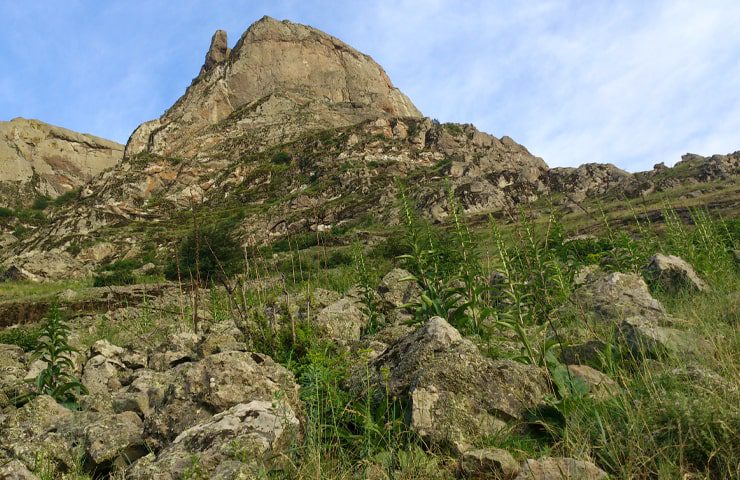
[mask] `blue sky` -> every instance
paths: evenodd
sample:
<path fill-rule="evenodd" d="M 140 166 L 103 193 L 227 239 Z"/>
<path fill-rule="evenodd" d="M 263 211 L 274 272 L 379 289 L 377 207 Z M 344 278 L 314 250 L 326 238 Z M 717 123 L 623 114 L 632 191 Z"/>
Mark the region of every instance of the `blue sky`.
<path fill-rule="evenodd" d="M 309 24 L 330 33 L 371 56 L 384 67 L 395 84 L 408 95 L 425 115 L 444 121 L 471 123 L 495 136 L 509 135 L 553 166 L 571 166 L 589 162 L 609 162 L 631 171 L 649 169 L 660 160 L 672 165 L 684 153 L 727 153 L 740 149 L 740 4 L 737 0 L 669 1 L 472 1 L 458 0 L 330 1 L 120 0 L 36 1 L 0 0 L 0 121 L 21 115 L 124 142 L 139 123 L 160 116 L 184 91 L 201 66 L 212 33 L 220 27 L 228 32 L 231 46 L 252 22 L 264 15 Z"/>

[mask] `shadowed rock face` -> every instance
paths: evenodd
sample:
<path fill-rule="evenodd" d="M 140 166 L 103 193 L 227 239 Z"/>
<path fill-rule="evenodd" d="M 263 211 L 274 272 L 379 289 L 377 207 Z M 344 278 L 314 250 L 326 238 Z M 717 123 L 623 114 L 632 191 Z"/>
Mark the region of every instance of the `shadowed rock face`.
<path fill-rule="evenodd" d="M 54 198 L 83 184 L 102 171 L 113 166 L 119 162 L 123 153 L 123 146 L 114 142 L 47 124 L 39 121 L 17 118 L 7 122 L 0 122 L 0 206 L 26 205 L 32 202 L 34 197 L 42 195 Z"/>
<path fill-rule="evenodd" d="M 384 116 L 421 117 L 420 113 L 408 98 L 394 87 L 384 70 L 374 60 L 335 38 L 311 27 L 264 17 L 246 31 L 232 50 L 228 50 L 225 31 L 216 31 L 201 72 L 183 96 L 159 119 L 142 124 L 132 135 L 127 146 L 127 156 L 144 151 L 165 155 L 191 157 L 204 144 L 203 139 L 195 139 L 196 134 L 226 118 L 238 109 L 259 102 L 263 107 L 261 123 L 285 122 L 287 112 L 290 121 L 305 124 L 307 115 L 325 128 L 354 124 L 366 119 Z M 268 101 L 275 96 L 282 101 Z M 249 130 L 251 125 L 244 125 L 244 130 Z"/>

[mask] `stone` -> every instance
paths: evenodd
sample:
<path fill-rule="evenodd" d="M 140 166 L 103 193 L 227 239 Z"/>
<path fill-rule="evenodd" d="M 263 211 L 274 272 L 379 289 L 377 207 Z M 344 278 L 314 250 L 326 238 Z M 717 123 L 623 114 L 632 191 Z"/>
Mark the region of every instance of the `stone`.
<path fill-rule="evenodd" d="M 651 258 L 649 263 L 643 270 L 646 276 L 652 283 L 669 292 L 674 292 L 684 289 L 704 292 L 709 290 L 708 286 L 696 273 L 691 265 L 679 257 L 671 255 L 665 255 L 658 253 Z"/>
<path fill-rule="evenodd" d="M 200 337 L 196 334 L 187 332 L 182 332 L 170 335 L 164 343 L 158 347 L 157 351 L 151 354 L 148 363 L 151 368 L 160 371 L 166 371 L 173 367 L 183 363 L 196 361 L 199 357 L 197 353 L 197 347 L 200 341 Z"/>
<path fill-rule="evenodd" d="M 415 331 L 399 339 L 378 356 L 370 361 L 366 370 L 352 380 L 356 388 L 369 382 L 375 393 L 375 402 L 385 401 L 386 392 L 390 397 L 409 402 L 411 411 L 410 428 L 431 444 L 449 446 L 496 433 L 506 426 L 508 421 L 522 418 L 524 411 L 540 403 L 548 391 L 543 370 L 536 367 L 507 360 L 493 360 L 482 355 L 474 344 L 461 336 L 457 330 L 440 317 L 433 317 Z"/>
<path fill-rule="evenodd" d="M 11 461 L 0 466 L 0 480 L 37 480 L 40 478 L 34 474 L 21 462 L 17 460 L 11 460 Z"/>
<path fill-rule="evenodd" d="M 199 474 L 205 478 L 252 478 L 259 468 L 279 460 L 282 453 L 300 438 L 300 422 L 289 404 L 277 401 L 254 400 L 248 403 L 238 404 L 184 431 L 156 456 L 151 455 L 134 464 L 128 472 L 127 478 L 134 480 L 154 479 L 171 480 L 184 478 L 185 472 L 196 467 Z"/>
<path fill-rule="evenodd" d="M 385 303 L 392 308 L 398 308 L 420 298 L 421 291 L 411 273 L 406 270 L 399 268 L 394 268 L 383 277 L 378 287 L 378 291 Z"/>
<path fill-rule="evenodd" d="M 688 332 L 669 327 L 661 326 L 643 317 L 636 316 L 625 319 L 619 324 L 618 331 L 619 338 L 625 343 L 635 357 L 639 359 L 644 357 L 651 358 L 659 358 L 664 355 L 678 353 L 694 355 L 711 351 L 712 347 L 706 340 Z"/>
<path fill-rule="evenodd" d="M 343 298 L 321 310 L 316 316 L 315 321 L 324 332 L 331 338 L 339 342 L 346 342 L 359 339 L 368 322 L 368 317 L 360 308 L 356 302 L 348 298 Z"/>
<path fill-rule="evenodd" d="M 483 448 L 463 451 L 460 463 L 461 470 L 465 478 L 482 480 L 487 479 L 495 479 L 506 480 L 513 479 L 519 473 L 520 467 L 512 455 L 505 450 L 494 448 Z"/>
<path fill-rule="evenodd" d="M 671 322 L 662 304 L 652 296 L 645 281 L 638 275 L 615 272 L 607 273 L 599 271 L 589 273 L 584 284 L 574 291 L 571 298 L 577 313 L 581 314 L 594 319 L 611 323 L 617 323 L 627 317 L 641 316 L 657 322 Z"/>
<path fill-rule="evenodd" d="M 204 64 L 201 70 L 200 76 L 206 72 L 210 71 L 214 66 L 226 60 L 230 54 L 230 50 L 228 47 L 228 42 L 227 33 L 222 30 L 217 30 L 212 37 L 210 46 L 206 55 Z"/>
<path fill-rule="evenodd" d="M 598 399 L 606 399 L 618 392 L 618 385 L 607 375 L 587 365 L 567 365 L 567 369 L 572 377 L 583 381 L 588 387 L 591 395 Z"/>
<path fill-rule="evenodd" d="M 530 459 L 523 462 L 521 466 L 521 470 L 515 480 L 603 480 L 608 478 L 607 474 L 591 462 L 567 458 L 544 457 L 536 460 Z"/>
<path fill-rule="evenodd" d="M 105 416 L 99 421 L 88 425 L 85 429 L 85 441 L 87 458 L 98 467 L 103 466 L 112 466 L 116 468 L 122 468 L 148 453 L 143 438 L 143 424 L 140 418 L 133 412 L 124 412 L 110 416 Z"/>

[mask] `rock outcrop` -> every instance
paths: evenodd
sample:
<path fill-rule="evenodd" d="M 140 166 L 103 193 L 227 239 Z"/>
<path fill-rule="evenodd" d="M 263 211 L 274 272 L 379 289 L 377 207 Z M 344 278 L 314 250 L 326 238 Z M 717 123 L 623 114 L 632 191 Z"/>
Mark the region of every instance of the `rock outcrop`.
<path fill-rule="evenodd" d="M 410 428 L 430 443 L 464 450 L 473 439 L 499 432 L 510 420 L 521 419 L 524 412 L 540 403 L 548 391 L 544 373 L 537 367 L 503 359 L 494 361 L 482 355 L 471 341 L 462 337 L 456 329 L 440 317 L 433 317 L 416 330 L 398 340 L 370 362 L 364 375 L 369 375 L 370 379 L 356 378 L 355 385 L 370 384 L 377 397 L 376 402 L 388 401 L 386 396 L 408 402 L 411 410 Z"/>
<path fill-rule="evenodd" d="M 118 163 L 123 155 L 123 146 L 114 142 L 86 134 L 82 134 L 34 120 L 16 118 L 7 122 L 0 122 L 0 206 L 27 206 L 38 196 L 56 197 L 82 185 L 94 176 Z"/>

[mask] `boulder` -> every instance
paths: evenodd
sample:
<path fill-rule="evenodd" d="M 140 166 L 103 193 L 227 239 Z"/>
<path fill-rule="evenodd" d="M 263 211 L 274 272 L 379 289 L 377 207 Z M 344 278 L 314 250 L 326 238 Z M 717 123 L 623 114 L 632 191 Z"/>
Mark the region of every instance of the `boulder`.
<path fill-rule="evenodd" d="M 618 334 L 620 338 L 636 358 L 658 358 L 665 354 L 678 353 L 693 355 L 703 352 L 711 351 L 712 347 L 706 340 L 688 332 L 674 328 L 661 326 L 643 317 L 636 316 L 627 318 L 620 323 L 618 329 Z"/>
<path fill-rule="evenodd" d="M 182 332 L 170 335 L 164 343 L 153 353 L 149 357 L 149 364 L 151 368 L 160 371 L 165 371 L 178 365 L 183 363 L 196 361 L 199 357 L 197 353 L 197 347 L 201 338 L 196 334 L 188 332 Z"/>
<path fill-rule="evenodd" d="M 172 382 L 168 386 L 164 397 L 146 419 L 146 433 L 148 443 L 155 449 L 163 446 L 172 440 L 181 432 L 217 413 L 221 412 L 240 403 L 248 403 L 255 400 L 268 401 L 280 396 L 297 412 L 301 412 L 301 404 L 298 398 L 298 387 L 291 372 L 284 367 L 276 363 L 268 356 L 257 353 L 230 351 L 208 356 L 198 362 L 183 364 L 174 369 Z"/>
<path fill-rule="evenodd" d="M 600 480 L 608 478 L 607 474 L 591 462 L 567 458 L 544 457 L 536 460 L 529 459 L 522 463 L 520 472 L 515 480 Z"/>
<path fill-rule="evenodd" d="M 509 480 L 517 476 L 520 470 L 520 466 L 508 451 L 496 448 L 483 448 L 464 451 L 461 458 L 460 467 L 464 478 L 485 480 L 486 479 Z"/>
<path fill-rule="evenodd" d="M 384 302 L 391 308 L 399 308 L 420 297 L 421 291 L 416 282 L 412 279 L 412 274 L 406 270 L 399 268 L 394 268 L 383 277 L 378 287 L 378 292 L 381 296 Z"/>
<path fill-rule="evenodd" d="M 34 474 L 21 462 L 17 460 L 13 460 L 5 464 L 0 465 L 0 480 L 37 480 L 40 478 Z"/>
<path fill-rule="evenodd" d="M 571 298 L 578 313 L 590 318 L 611 323 L 615 323 L 627 317 L 640 316 L 659 322 L 671 321 L 668 316 L 662 304 L 651 295 L 646 283 L 639 275 L 616 272 L 611 273 L 599 272 L 589 272 L 583 280 L 583 285 L 574 291 Z"/>
<path fill-rule="evenodd" d="M 578 379 L 588 386 L 590 394 L 596 398 L 603 399 L 610 397 L 617 392 L 618 388 L 617 384 L 607 375 L 587 365 L 568 365 L 567 368 L 570 374 L 574 379 Z"/>
<path fill-rule="evenodd" d="M 709 287 L 696 273 L 691 265 L 679 257 L 671 255 L 665 255 L 658 253 L 651 258 L 649 263 L 644 269 L 645 276 L 656 286 L 670 292 L 674 292 L 685 289 L 696 291 L 708 291 Z"/>
<path fill-rule="evenodd" d="M 147 453 L 143 438 L 143 424 L 140 418 L 133 412 L 125 412 L 115 415 L 105 416 L 98 421 L 87 426 L 84 431 L 85 435 L 86 455 L 90 462 L 98 468 L 103 467 L 107 469 L 121 469 Z"/>
<path fill-rule="evenodd" d="M 386 396 L 409 402 L 411 409 L 410 428 L 429 442 L 439 445 L 465 444 L 471 439 L 494 434 L 507 425 L 507 421 L 521 418 L 525 410 L 540 403 L 548 390 L 543 371 L 536 367 L 507 360 L 493 360 L 482 355 L 474 344 L 461 336 L 459 332 L 442 318 L 433 317 L 415 331 L 399 339 L 380 355 L 370 361 L 366 372 L 362 372 L 351 381 L 355 387 L 368 384 L 363 375 L 369 375 L 376 402 L 387 401 Z"/>
<path fill-rule="evenodd" d="M 359 339 L 368 322 L 368 317 L 361 309 L 356 302 L 348 298 L 342 298 L 321 310 L 316 317 L 315 321 L 326 335 L 339 342 L 343 343 Z"/>
<path fill-rule="evenodd" d="M 151 454 L 135 463 L 128 472 L 128 478 L 132 480 L 154 479 L 173 480 L 196 474 L 201 478 L 255 478 L 258 471 L 266 466 L 275 467 L 288 448 L 299 439 L 300 423 L 295 413 L 287 402 L 256 400 L 248 403 L 238 404 L 223 412 L 182 432 L 174 441 L 157 455 Z"/>

